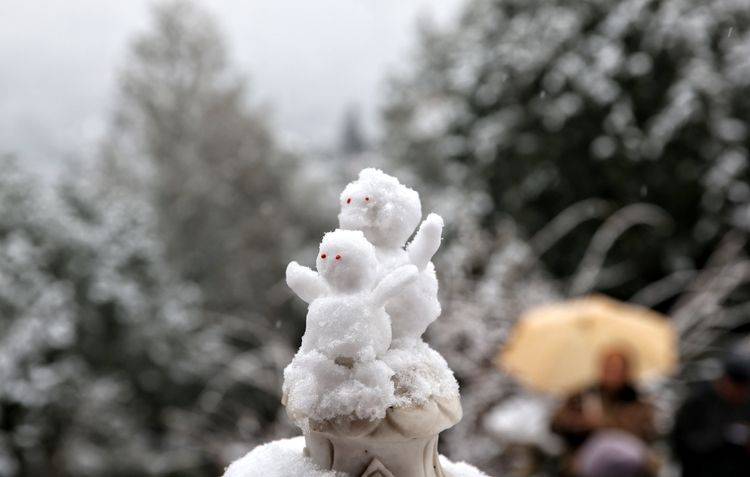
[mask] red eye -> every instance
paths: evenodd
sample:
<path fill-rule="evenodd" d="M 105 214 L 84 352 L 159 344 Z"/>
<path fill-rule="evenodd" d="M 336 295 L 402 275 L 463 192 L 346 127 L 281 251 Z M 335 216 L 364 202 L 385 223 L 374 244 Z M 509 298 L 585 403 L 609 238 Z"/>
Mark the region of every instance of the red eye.
<path fill-rule="evenodd" d="M 321 259 L 326 259 L 327 255 L 327 254 L 324 253 L 320 255 Z"/>
<path fill-rule="evenodd" d="M 336 255 L 335 258 L 337 260 L 341 260 L 342 256 L 341 258 L 341 255 Z"/>
<path fill-rule="evenodd" d="M 365 197 L 365 201 L 368 202 L 369 202 L 370 198 L 369 197 Z"/>
<path fill-rule="evenodd" d="M 347 198 L 346 203 L 349 204 L 350 204 L 352 199 L 351 198 Z"/>

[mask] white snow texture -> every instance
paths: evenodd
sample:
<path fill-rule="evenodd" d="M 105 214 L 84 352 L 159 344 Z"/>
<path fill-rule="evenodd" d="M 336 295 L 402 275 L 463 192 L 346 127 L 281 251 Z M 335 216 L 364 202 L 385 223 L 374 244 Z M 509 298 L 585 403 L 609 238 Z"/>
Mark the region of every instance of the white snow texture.
<path fill-rule="evenodd" d="M 300 436 L 295 438 L 276 441 L 257 447 L 228 467 L 223 477 L 351 477 L 346 474 L 339 472 L 322 470 L 315 465 L 313 461 L 302 454 L 305 445 L 304 438 Z M 440 462 L 448 477 L 488 477 L 488 476 L 467 463 L 453 463 L 443 456 L 440 456 Z"/>
<path fill-rule="evenodd" d="M 388 407 L 425 404 L 431 397 L 450 397 L 458 394 L 458 387 L 452 372 L 443 358 L 422 341 L 421 335 L 440 313 L 437 278 L 431 259 L 440 245 L 444 220 L 435 214 L 429 214 L 410 243 L 405 245 L 421 220 L 421 205 L 417 192 L 403 185 L 396 178 L 369 167 L 361 171 L 357 180 L 349 184 L 341 194 L 340 229 L 324 234 L 316 261 L 316 271 L 293 262 L 287 267 L 286 276 L 289 287 L 309 305 L 305 331 L 300 349 L 284 373 L 284 393 L 287 399 L 287 408 L 298 425 L 305 429 L 308 419 L 323 420 L 341 416 L 372 420 L 383 418 Z"/>
<path fill-rule="evenodd" d="M 484 419 L 484 426 L 488 432 L 505 443 L 520 444 L 536 446 L 549 453 L 555 455 L 562 451 L 562 443 L 559 437 L 552 433 L 549 426 L 554 401 L 550 401 L 538 397 L 527 395 L 521 395 L 506 400 L 492 409 Z"/>
<path fill-rule="evenodd" d="M 355 362 L 351 368 L 339 365 L 329 358 L 316 351 L 305 352 L 299 351 L 284 372 L 284 392 L 287 397 L 287 408 L 295 421 L 301 428 L 305 428 L 307 419 L 323 420 L 352 415 L 362 419 L 374 420 L 385 417 L 385 411 L 394 402 L 394 386 L 391 379 L 394 373 L 382 360 L 374 360 L 363 362 Z"/>
<path fill-rule="evenodd" d="M 382 276 L 405 264 L 414 264 L 420 273 L 418 278 L 408 289 L 388 303 L 386 310 L 392 321 L 393 338 L 418 338 L 439 315 L 441 310 L 437 296 L 438 284 L 434 268 L 429 261 L 440 246 L 443 224 L 442 218 L 436 214 L 430 214 L 420 227 L 412 242 L 405 248 L 406 243 L 419 223 L 421 216 L 421 203 L 417 192 L 402 184 L 394 177 L 388 175 L 377 169 L 368 168 L 361 171 L 357 180 L 347 185 L 340 197 L 339 226 L 344 229 L 361 230 L 365 237 L 374 245 L 378 261 L 378 275 Z"/>

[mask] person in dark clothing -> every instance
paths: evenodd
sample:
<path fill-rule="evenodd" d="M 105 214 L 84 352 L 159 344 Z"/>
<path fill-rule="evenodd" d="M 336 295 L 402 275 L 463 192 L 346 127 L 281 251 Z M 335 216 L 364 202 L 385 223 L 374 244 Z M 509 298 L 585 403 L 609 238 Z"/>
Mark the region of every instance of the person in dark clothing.
<path fill-rule="evenodd" d="M 643 400 L 637 389 L 629 384 L 625 384 L 622 388 L 615 390 L 608 390 L 600 386 L 592 387 L 580 393 L 569 396 L 553 417 L 551 429 L 563 438 L 569 451 L 576 451 L 591 436 L 598 431 L 604 429 L 620 429 L 628 432 L 647 442 L 653 440 L 656 436 L 653 419 L 653 410 L 651 405 Z"/>
<path fill-rule="evenodd" d="M 711 382 L 701 384 L 685 401 L 677 412 L 671 438 L 674 454 L 682 464 L 682 477 L 750 477 L 750 357 L 733 352 L 725 361 L 722 376 Z"/>
<path fill-rule="evenodd" d="M 575 451 L 593 434 L 602 429 L 619 429 L 630 433 L 648 443 L 656 437 L 652 406 L 641 395 L 631 380 L 629 359 L 624 352 L 613 351 L 603 356 L 600 380 L 597 385 L 581 392 L 570 395 L 552 417 L 551 430 L 561 436 L 567 445 L 569 451 Z"/>
<path fill-rule="evenodd" d="M 569 396 L 553 415 L 551 422 L 551 430 L 562 438 L 566 445 L 566 455 L 562 458 L 563 475 L 582 475 L 576 468 L 580 451 L 592 437 L 614 430 L 626 433 L 646 444 L 654 440 L 657 435 L 654 423 L 654 413 L 652 405 L 638 391 L 631 378 L 630 360 L 626 352 L 619 350 L 613 350 L 603 355 L 599 381 L 595 386 Z M 652 464 L 644 462 L 643 466 Z"/>

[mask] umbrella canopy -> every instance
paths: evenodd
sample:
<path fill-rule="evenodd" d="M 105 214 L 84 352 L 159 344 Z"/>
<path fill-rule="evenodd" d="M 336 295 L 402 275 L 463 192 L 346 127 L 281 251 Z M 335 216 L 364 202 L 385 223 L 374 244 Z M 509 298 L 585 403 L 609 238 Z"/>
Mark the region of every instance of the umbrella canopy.
<path fill-rule="evenodd" d="M 634 379 L 642 380 L 665 375 L 671 373 L 677 362 L 677 340 L 675 331 L 666 317 L 646 308 L 627 304 L 602 296 L 594 296 L 535 308 L 523 315 L 511 334 L 497 361 L 501 368 L 535 390 L 553 393 L 566 393 L 576 391 L 597 382 L 603 354 L 615 350 L 625 352 L 630 359 L 631 372 Z"/>

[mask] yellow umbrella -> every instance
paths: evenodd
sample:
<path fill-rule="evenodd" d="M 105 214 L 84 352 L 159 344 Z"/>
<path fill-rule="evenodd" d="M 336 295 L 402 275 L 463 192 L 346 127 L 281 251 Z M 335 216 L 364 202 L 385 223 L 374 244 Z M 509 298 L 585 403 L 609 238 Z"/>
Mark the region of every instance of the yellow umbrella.
<path fill-rule="evenodd" d="M 498 366 L 531 388 L 549 393 L 566 393 L 579 390 L 597 381 L 602 356 L 613 349 L 628 352 L 633 378 L 640 380 L 666 375 L 672 372 L 677 362 L 677 342 L 676 333 L 666 317 L 649 309 L 624 303 L 602 296 L 593 296 L 534 308 L 523 315 L 511 334 L 504 348 L 498 357 Z"/>

